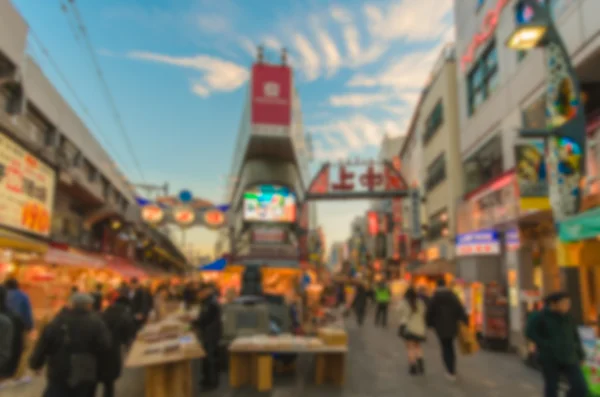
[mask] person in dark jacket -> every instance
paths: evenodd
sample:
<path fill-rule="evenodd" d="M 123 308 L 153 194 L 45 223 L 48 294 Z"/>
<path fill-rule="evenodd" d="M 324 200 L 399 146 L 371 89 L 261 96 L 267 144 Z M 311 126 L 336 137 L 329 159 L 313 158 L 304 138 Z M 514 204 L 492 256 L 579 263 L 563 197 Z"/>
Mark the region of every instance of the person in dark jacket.
<path fill-rule="evenodd" d="M 368 301 L 368 288 L 367 283 L 359 274 L 359 280 L 355 287 L 355 294 L 352 306 L 355 312 L 357 322 L 361 327 L 364 322 L 365 315 Z"/>
<path fill-rule="evenodd" d="M 131 309 L 135 322 L 136 326 L 136 332 L 140 330 L 146 322 L 151 309 L 150 303 L 148 299 L 148 294 L 137 278 L 133 278 L 131 281 L 131 288 L 129 292 L 129 297 Z"/>
<path fill-rule="evenodd" d="M 76 293 L 71 298 L 70 307 L 66 308 L 45 327 L 30 357 L 30 368 L 39 373 L 46 364 L 47 384 L 44 397 L 93 397 L 95 392 L 97 380 L 97 369 L 102 357 L 108 352 L 111 346 L 110 333 L 98 314 L 92 312 L 93 299 L 89 294 Z"/>
<path fill-rule="evenodd" d="M 93 306 L 93 310 L 97 312 L 101 312 L 102 311 L 103 299 L 103 286 L 100 282 L 96 285 L 96 289 L 92 294 L 92 296 L 94 300 Z"/>
<path fill-rule="evenodd" d="M 4 355 L 7 355 L 4 364 L 0 369 L 0 379 L 12 378 L 19 373 L 19 365 L 24 351 L 26 331 L 24 323 L 20 315 L 14 312 L 8 307 L 7 302 L 8 292 L 4 287 L 0 287 L 0 314 L 4 320 L 4 324 L 8 320 L 10 327 L 6 324 L 4 326 L 8 334 L 4 337 L 9 339 L 4 339 L 3 346 L 9 340 L 10 348 L 4 347 Z"/>
<path fill-rule="evenodd" d="M 427 309 L 426 321 L 428 326 L 433 328 L 438 337 L 440 343 L 443 361 L 445 365 L 448 379 L 454 381 L 456 378 L 456 354 L 454 344 L 458 331 L 459 322 L 468 323 L 468 319 L 464 307 L 455 293 L 447 287 L 444 279 L 439 279 L 438 286 L 431 300 Z"/>
<path fill-rule="evenodd" d="M 18 281 L 12 277 L 5 282 L 5 286 L 7 290 L 7 299 L 6 303 L 9 309 L 20 316 L 26 330 L 26 331 L 30 331 L 33 329 L 34 323 L 32 308 L 30 300 L 27 294 L 20 289 Z"/>
<path fill-rule="evenodd" d="M 111 335 L 111 347 L 102 357 L 98 366 L 98 380 L 103 386 L 103 397 L 115 397 L 114 382 L 121 376 L 122 368 L 122 348 L 129 345 L 132 341 L 135 335 L 135 325 L 130 310 L 127 297 L 119 296 L 101 315 Z"/>
<path fill-rule="evenodd" d="M 13 355 L 13 342 L 14 328 L 11 319 L 7 313 L 8 310 L 6 304 L 7 293 L 5 288 L 0 286 L 0 379 L 11 377 L 5 374 L 7 366 L 8 366 Z"/>
<path fill-rule="evenodd" d="M 569 313 L 571 305 L 569 296 L 564 292 L 558 292 L 548 296 L 545 300 L 546 304 L 544 309 L 532 314 L 528 320 L 526 327 L 526 337 L 535 343 L 539 357 L 545 386 L 545 397 L 558 397 L 559 381 L 561 374 L 569 384 L 569 397 L 586 397 L 588 393 L 588 386 L 581 369 L 581 364 L 585 358 L 583 349 L 576 325 Z"/>
<path fill-rule="evenodd" d="M 202 388 L 205 390 L 212 390 L 218 388 L 219 382 L 219 371 L 218 364 L 219 344 L 222 334 L 222 319 L 220 306 L 216 298 L 214 290 L 210 286 L 206 285 L 200 289 L 198 295 L 201 305 L 199 316 L 193 324 L 199 335 L 200 340 L 206 353 L 206 356 L 203 362 L 203 367 Z"/>
<path fill-rule="evenodd" d="M 195 282 L 191 282 L 187 283 L 183 291 L 182 297 L 186 310 L 189 310 L 196 302 L 198 290 L 197 286 Z"/>

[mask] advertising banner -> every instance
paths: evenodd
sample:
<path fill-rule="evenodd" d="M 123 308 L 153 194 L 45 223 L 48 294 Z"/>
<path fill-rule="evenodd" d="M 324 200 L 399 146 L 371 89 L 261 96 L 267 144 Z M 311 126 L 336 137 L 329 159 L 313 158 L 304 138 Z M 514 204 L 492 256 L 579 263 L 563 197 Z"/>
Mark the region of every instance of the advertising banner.
<path fill-rule="evenodd" d="M 56 176 L 54 170 L 39 160 L 25 149 L 5 135 L 0 133 L 0 224 L 23 231 L 43 236 L 48 236 L 50 232 L 51 220 L 54 202 Z"/>
<path fill-rule="evenodd" d="M 456 248 L 457 256 L 489 255 L 496 255 L 500 253 L 500 240 L 497 232 L 493 230 L 487 230 L 459 235 L 456 239 Z"/>
<path fill-rule="evenodd" d="M 252 85 L 251 94 L 252 98 L 251 119 L 252 124 L 272 126 L 290 126 L 291 122 L 291 70 L 288 66 L 261 64 L 255 64 L 252 69 Z"/>
<path fill-rule="evenodd" d="M 582 178 L 582 152 L 581 148 L 578 144 L 567 138 L 552 137 L 547 140 L 546 162 L 548 171 L 549 189 L 550 201 L 552 208 L 555 221 L 561 221 L 576 214 L 579 210 L 582 192 L 580 186 Z"/>
<path fill-rule="evenodd" d="M 583 372 L 588 384 L 592 396 L 600 396 L 600 341 L 596 337 L 594 327 L 579 326 L 578 330 L 585 356 L 583 367 Z"/>
<path fill-rule="evenodd" d="M 261 185 L 248 190 L 244 194 L 244 220 L 251 222 L 288 223 L 295 222 L 297 217 L 296 210 L 296 199 L 293 193 L 288 188 L 274 185 Z"/>
<path fill-rule="evenodd" d="M 379 225 L 379 220 L 378 213 L 375 211 L 369 211 L 367 214 L 368 227 L 368 231 L 371 236 L 376 236 L 380 230 Z"/>
<path fill-rule="evenodd" d="M 545 210 L 550 208 L 548 185 L 545 161 L 545 150 L 543 141 L 539 140 L 515 145 L 516 173 L 520 194 L 520 199 L 519 203 L 522 210 Z"/>

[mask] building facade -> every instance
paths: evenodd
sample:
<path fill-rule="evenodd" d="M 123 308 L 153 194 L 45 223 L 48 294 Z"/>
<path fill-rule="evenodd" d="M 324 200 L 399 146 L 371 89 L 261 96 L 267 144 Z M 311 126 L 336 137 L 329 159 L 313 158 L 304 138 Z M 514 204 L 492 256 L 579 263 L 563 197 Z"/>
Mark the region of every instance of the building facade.
<path fill-rule="evenodd" d="M 462 193 L 462 173 L 455 171 L 461 169 L 461 163 L 456 92 L 456 59 L 453 47 L 449 46 L 443 49 L 433 69 L 430 83 L 423 95 L 421 106 L 421 114 L 425 117 L 418 117 L 419 130 L 423 131 L 421 138 L 424 171 L 423 190 L 425 213 L 423 223 L 426 224 L 424 249 L 427 263 L 435 263 L 445 272 L 453 272 L 455 216 L 457 199 Z"/>
<path fill-rule="evenodd" d="M 13 250 L 27 247 L 43 254 L 42 259 L 57 264 L 71 260 L 86 265 L 86 252 L 122 258 L 133 264 L 148 262 L 177 267 L 182 271 L 185 264 L 185 257 L 166 237 L 151 230 L 142 224 L 134 190 L 93 135 L 45 76 L 38 65 L 25 54 L 28 32 L 26 23 L 8 0 L 0 0 L 0 138 L 4 149 L 0 161 L 4 174 L 0 187 L 4 210 L 11 213 L 2 215 L 2 249 Z M 97 265 L 98 261 L 89 256 L 89 263 Z M 78 250 L 77 257 L 73 256 L 73 250 Z"/>
<path fill-rule="evenodd" d="M 460 149 L 463 161 L 464 183 L 463 200 L 458 211 L 457 231 L 459 235 L 458 251 L 460 256 L 458 274 L 469 281 L 498 282 L 507 286 L 510 299 L 510 327 L 516 341 L 522 336 L 524 304 L 520 299 L 530 291 L 546 293 L 560 287 L 561 281 L 554 223 L 547 198 L 531 201 L 519 187 L 515 171 L 519 165 L 515 147 L 523 143 L 517 132 L 522 128 L 546 128 L 545 90 L 548 76 L 545 72 L 547 51 L 538 49 L 523 53 L 506 48 L 504 44 L 516 26 L 512 2 L 503 0 L 466 0 L 455 2 L 456 48 L 458 58 L 457 83 L 459 109 Z M 600 2 L 592 0 L 549 0 L 549 6 L 569 52 L 587 98 L 586 111 L 590 124 L 596 119 L 597 87 L 600 76 L 600 21 L 593 16 L 600 12 Z M 460 244 L 477 239 L 484 244 Z"/>

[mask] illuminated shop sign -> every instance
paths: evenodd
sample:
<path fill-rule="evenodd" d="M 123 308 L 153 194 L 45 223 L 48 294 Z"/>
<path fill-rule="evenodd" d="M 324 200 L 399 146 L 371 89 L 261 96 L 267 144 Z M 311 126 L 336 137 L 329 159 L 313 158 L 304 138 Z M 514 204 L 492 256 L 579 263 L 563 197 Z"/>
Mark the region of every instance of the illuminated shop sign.
<path fill-rule="evenodd" d="M 466 71 L 468 65 L 474 61 L 477 50 L 492 37 L 498 24 L 500 16 L 503 10 L 510 2 L 510 0 L 498 0 L 494 9 L 489 11 L 484 17 L 482 26 L 479 32 L 475 34 L 467 48 L 466 52 L 461 59 L 461 67 L 463 71 Z"/>
<path fill-rule="evenodd" d="M 151 224 L 157 224 L 161 222 L 164 218 L 164 212 L 159 206 L 153 205 L 145 205 L 141 210 L 141 216 L 144 221 Z"/>
<path fill-rule="evenodd" d="M 296 221 L 297 217 L 296 210 L 296 199 L 294 194 L 286 187 L 271 185 L 260 185 L 244 193 L 244 220 L 253 222 L 291 223 Z"/>
<path fill-rule="evenodd" d="M 186 207 L 180 207 L 173 210 L 173 216 L 175 220 L 179 225 L 183 226 L 187 226 L 193 224 L 196 219 L 195 213 L 193 209 Z"/>
<path fill-rule="evenodd" d="M 221 227 L 225 222 L 225 215 L 222 211 L 215 209 L 204 212 L 203 216 L 204 222 L 208 227 L 215 228 Z"/>
<path fill-rule="evenodd" d="M 468 256 L 491 255 L 496 255 L 500 253 L 500 240 L 497 232 L 493 230 L 487 230 L 459 235 L 456 239 L 456 248 L 457 256 Z"/>
<path fill-rule="evenodd" d="M 505 235 L 505 242 L 507 251 L 517 251 L 520 247 L 520 241 L 519 230 L 517 229 L 512 229 L 508 231 L 507 231 Z"/>

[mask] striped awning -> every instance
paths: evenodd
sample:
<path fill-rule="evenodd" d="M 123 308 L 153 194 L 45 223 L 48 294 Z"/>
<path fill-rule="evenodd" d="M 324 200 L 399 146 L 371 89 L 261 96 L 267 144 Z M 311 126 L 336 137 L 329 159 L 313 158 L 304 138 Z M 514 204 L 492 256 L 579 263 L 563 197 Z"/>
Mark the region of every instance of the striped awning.
<path fill-rule="evenodd" d="M 60 265 L 80 267 L 91 268 L 102 268 L 106 266 L 106 261 L 96 256 L 88 255 L 84 253 L 62 250 L 54 248 L 50 248 L 46 253 L 44 259 L 47 263 Z"/>

